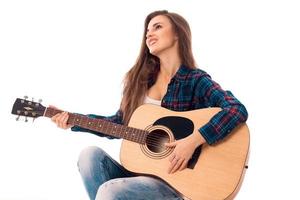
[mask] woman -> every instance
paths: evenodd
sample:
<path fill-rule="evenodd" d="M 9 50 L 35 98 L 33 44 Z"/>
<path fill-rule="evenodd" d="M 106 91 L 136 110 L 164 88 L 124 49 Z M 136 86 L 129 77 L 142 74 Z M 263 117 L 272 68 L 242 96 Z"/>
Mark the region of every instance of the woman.
<path fill-rule="evenodd" d="M 211 145 L 224 138 L 239 124 L 246 121 L 248 115 L 244 106 L 228 91 L 223 90 L 217 83 L 213 81 L 207 73 L 197 68 L 193 57 L 191 45 L 191 32 L 188 24 L 184 18 L 177 14 L 166 11 L 156 11 L 149 14 L 145 20 L 144 35 L 140 53 L 135 64 L 126 75 L 124 85 L 123 95 L 120 108 L 115 115 L 108 117 L 89 115 L 90 117 L 101 118 L 120 124 L 127 124 L 134 110 L 139 106 L 145 103 L 152 103 L 176 111 L 185 111 L 209 107 L 222 107 L 221 111 L 214 116 L 209 122 L 199 129 L 199 134 L 192 134 L 182 139 L 166 144 L 167 147 L 175 147 L 169 159 L 168 173 L 176 173 L 176 171 L 185 169 L 190 158 L 197 147 L 202 144 L 207 143 Z M 93 199 L 181 199 L 179 194 L 170 187 L 160 180 L 154 178 L 142 176 L 135 176 L 124 168 L 98 147 L 89 147 L 81 153 L 78 164 L 81 175 L 90 198 Z M 68 116 L 67 111 L 54 116 L 52 120 L 60 127 L 66 129 L 72 127 L 67 124 Z M 77 126 L 73 126 L 72 131 L 90 131 Z"/>

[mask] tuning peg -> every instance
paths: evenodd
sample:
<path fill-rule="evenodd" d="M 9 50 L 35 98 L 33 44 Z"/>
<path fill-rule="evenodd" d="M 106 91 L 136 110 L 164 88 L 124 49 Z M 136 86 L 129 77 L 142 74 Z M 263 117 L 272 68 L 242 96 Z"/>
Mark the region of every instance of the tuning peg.
<path fill-rule="evenodd" d="M 16 118 L 16 121 L 19 121 L 20 116 L 19 114 Z"/>
<path fill-rule="evenodd" d="M 42 99 L 39 99 L 38 102 L 40 103 L 35 103 L 35 105 L 37 108 L 42 101 Z"/>
<path fill-rule="evenodd" d="M 24 99 L 21 100 L 21 103 L 25 103 L 25 101 L 28 97 L 27 95 L 24 96 Z M 25 99 L 25 100 L 24 99 Z"/>
<path fill-rule="evenodd" d="M 33 97 L 31 102 L 30 100 L 28 103 L 28 105 L 32 105 L 32 103 L 34 100 L 34 99 Z"/>

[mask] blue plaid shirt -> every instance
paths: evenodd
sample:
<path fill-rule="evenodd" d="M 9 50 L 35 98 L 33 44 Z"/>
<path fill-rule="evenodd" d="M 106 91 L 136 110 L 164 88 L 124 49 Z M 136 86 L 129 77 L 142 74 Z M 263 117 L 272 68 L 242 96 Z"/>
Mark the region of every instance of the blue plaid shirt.
<path fill-rule="evenodd" d="M 169 83 L 167 91 L 162 100 L 161 106 L 174 111 L 186 111 L 211 107 L 219 107 L 223 109 L 213 116 L 208 123 L 201 127 L 199 127 L 199 131 L 205 139 L 207 143 L 211 145 L 224 138 L 237 126 L 247 120 L 248 114 L 244 105 L 236 98 L 233 95 L 230 91 L 226 91 L 221 88 L 219 84 L 212 80 L 210 76 L 205 71 L 198 69 L 191 69 L 183 65 L 181 65 L 179 69 Z M 114 115 L 106 117 L 92 114 L 88 115 L 88 117 L 105 119 L 114 123 L 123 124 L 121 109 L 119 110 Z M 89 132 L 112 139 L 113 137 L 92 131 L 76 126 L 72 127 L 72 131 L 80 131 Z"/>

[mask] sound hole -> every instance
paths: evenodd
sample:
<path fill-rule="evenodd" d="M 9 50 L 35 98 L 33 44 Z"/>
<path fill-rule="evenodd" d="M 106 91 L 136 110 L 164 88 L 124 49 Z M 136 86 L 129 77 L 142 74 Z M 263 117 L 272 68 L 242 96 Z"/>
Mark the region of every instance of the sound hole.
<path fill-rule="evenodd" d="M 148 135 L 146 139 L 146 145 L 149 150 L 155 153 L 159 153 L 166 150 L 165 143 L 169 142 L 170 141 L 168 133 L 165 131 L 160 129 L 156 129 L 152 131 L 148 134 Z"/>

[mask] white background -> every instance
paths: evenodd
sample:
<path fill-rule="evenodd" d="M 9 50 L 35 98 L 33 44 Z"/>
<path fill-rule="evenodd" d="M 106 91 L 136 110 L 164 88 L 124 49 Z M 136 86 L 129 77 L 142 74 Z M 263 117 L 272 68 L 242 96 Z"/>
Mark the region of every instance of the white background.
<path fill-rule="evenodd" d="M 52 104 L 66 110 L 80 113 L 113 114 L 118 108 L 121 96 L 122 82 L 124 75 L 135 62 L 140 48 L 144 19 L 148 13 L 160 9 L 166 9 L 180 14 L 186 18 L 192 29 L 194 54 L 200 68 L 204 69 L 225 89 L 231 90 L 246 106 L 249 112 L 248 126 L 251 132 L 251 151 L 248 170 L 242 187 L 236 199 L 241 200 L 266 199 L 300 199 L 299 188 L 299 133 L 299 90 L 297 86 L 300 82 L 296 71 L 300 64 L 299 58 L 300 54 L 299 7 L 295 1 L 240 0 L 218 1 L 167 1 L 78 1 L 57 0 L 47 1 L 26 1 L 6 0 L 0 2 L 0 85 L 1 89 L 0 108 L 0 200 L 34 200 L 88 199 L 76 166 L 79 152 L 86 146 L 97 145 L 109 152 L 114 158 L 118 159 L 120 140 L 112 141 L 85 133 L 78 133 L 58 129 L 48 118 L 37 118 L 34 123 L 16 122 L 14 116 L 10 114 L 14 99 L 26 95 L 37 99 L 42 98 L 45 106 Z"/>

